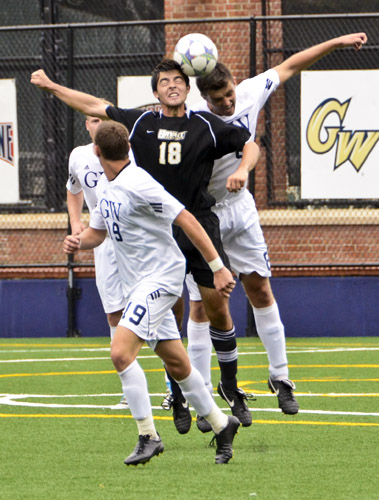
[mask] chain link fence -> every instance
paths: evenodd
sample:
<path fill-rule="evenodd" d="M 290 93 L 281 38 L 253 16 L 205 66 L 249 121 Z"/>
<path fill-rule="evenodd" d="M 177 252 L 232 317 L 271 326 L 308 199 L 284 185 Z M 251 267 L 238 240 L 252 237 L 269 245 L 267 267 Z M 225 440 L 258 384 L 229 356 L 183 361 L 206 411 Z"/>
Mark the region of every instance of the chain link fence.
<path fill-rule="evenodd" d="M 165 54 L 171 54 L 173 41 L 186 33 L 198 31 L 209 34 L 220 47 L 221 58 L 233 70 L 239 66 L 228 50 L 225 27 L 234 27 L 251 39 L 251 46 L 240 47 L 240 57 L 246 65 L 246 71 L 237 73 L 239 81 L 278 64 L 291 55 L 312 45 L 345 33 L 363 31 L 368 34 L 368 42 L 358 54 L 351 49 L 339 50 L 318 61 L 311 69 L 324 70 L 377 69 L 379 42 L 379 16 L 373 15 L 264 17 L 188 22 L 141 21 L 125 22 L 109 21 L 102 11 L 94 7 L 91 20 L 97 24 L 85 24 L 79 1 L 58 1 L 59 9 L 50 19 L 54 24 L 38 24 L 43 16 L 43 11 L 32 11 L 30 2 L 25 2 L 25 22 L 34 22 L 29 26 L 3 26 L 0 30 L 0 45 L 7 48 L 0 57 L 0 79 L 16 79 L 19 153 L 19 203 L 9 204 L 0 202 L 0 265 L 3 269 L 18 266 L 65 266 L 65 258 L 61 251 L 61 242 L 68 228 L 66 209 L 66 188 L 68 156 L 74 147 L 90 142 L 84 126 L 84 117 L 30 84 L 30 73 L 42 67 L 52 79 L 62 84 L 117 103 L 117 76 L 148 75 Z M 305 199 L 301 198 L 300 103 L 300 76 L 291 79 L 270 98 L 259 120 L 257 136 L 262 151 L 261 159 L 249 186 L 255 195 L 273 264 L 279 266 L 355 265 L 364 268 L 379 268 L 378 249 L 378 215 L 379 196 L 371 199 Z M 92 252 L 82 252 L 76 259 L 76 266 L 92 263 Z M 130 2 L 129 6 L 138 7 L 138 2 Z"/>

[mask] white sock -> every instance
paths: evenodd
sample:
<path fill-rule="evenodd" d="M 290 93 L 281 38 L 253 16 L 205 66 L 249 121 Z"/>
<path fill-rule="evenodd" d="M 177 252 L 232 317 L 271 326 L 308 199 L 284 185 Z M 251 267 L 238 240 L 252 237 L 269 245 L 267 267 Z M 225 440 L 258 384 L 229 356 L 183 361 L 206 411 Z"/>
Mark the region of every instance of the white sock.
<path fill-rule="evenodd" d="M 152 412 L 145 374 L 136 359 L 134 362 L 129 365 L 126 369 L 118 373 L 121 380 L 123 393 L 127 399 L 129 408 L 135 420 L 142 420 L 152 416 Z"/>
<path fill-rule="evenodd" d="M 177 381 L 185 398 L 195 410 L 198 415 L 203 416 L 210 414 L 212 409 L 215 404 L 213 399 L 206 388 L 202 377 L 198 370 L 193 366 L 191 372 L 184 380 Z"/>
<path fill-rule="evenodd" d="M 223 413 L 219 407 L 215 404 L 212 410 L 208 415 L 204 417 L 209 423 L 212 426 L 212 430 L 217 434 L 218 434 L 226 427 L 228 423 L 228 419 L 227 415 Z"/>
<path fill-rule="evenodd" d="M 117 326 L 110 326 L 110 333 L 111 343 L 113 339 L 117 328 Z"/>
<path fill-rule="evenodd" d="M 143 436 L 150 435 L 151 439 L 158 439 L 158 435 L 156 431 L 152 415 L 149 415 L 149 416 L 143 419 L 136 420 L 136 422 L 138 429 L 138 434 Z"/>
<path fill-rule="evenodd" d="M 187 332 L 188 342 L 187 351 L 192 365 L 199 371 L 203 378 L 206 386 L 212 396 L 213 388 L 211 380 L 211 364 L 212 342 L 209 333 L 209 322 L 203 322 L 197 323 L 190 319 L 189 318 L 187 326 Z"/>
<path fill-rule="evenodd" d="M 267 352 L 269 363 L 269 372 L 271 377 L 275 380 L 279 380 L 288 379 L 289 375 L 288 368 L 288 364 L 286 351 L 284 327 L 281 321 L 277 303 L 275 303 L 270 306 L 263 308 L 253 308 L 256 326 L 258 334 Z"/>

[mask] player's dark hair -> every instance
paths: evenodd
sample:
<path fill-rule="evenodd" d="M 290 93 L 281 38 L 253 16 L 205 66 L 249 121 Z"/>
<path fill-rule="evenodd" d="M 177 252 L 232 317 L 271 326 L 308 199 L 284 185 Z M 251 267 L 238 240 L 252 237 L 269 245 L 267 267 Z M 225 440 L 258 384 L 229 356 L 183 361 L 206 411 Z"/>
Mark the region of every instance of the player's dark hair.
<path fill-rule="evenodd" d="M 129 134 L 127 129 L 123 124 L 112 121 L 103 121 L 98 127 L 95 134 L 94 142 L 99 148 L 102 155 L 106 160 L 113 161 L 123 160 L 127 158 L 130 146 L 129 143 Z"/>
<path fill-rule="evenodd" d="M 183 72 L 179 64 L 175 60 L 169 59 L 163 59 L 154 69 L 152 73 L 151 81 L 151 85 L 153 92 L 157 91 L 157 86 L 159 78 L 161 72 L 167 72 L 175 70 L 179 71 L 183 77 L 187 87 L 191 84 L 188 76 Z"/>
<path fill-rule="evenodd" d="M 196 83 L 199 90 L 201 94 L 206 95 L 210 91 L 216 91 L 222 89 L 227 86 L 229 81 L 233 82 L 233 77 L 229 69 L 222 63 L 218 62 L 215 67 L 210 74 L 196 78 Z"/>

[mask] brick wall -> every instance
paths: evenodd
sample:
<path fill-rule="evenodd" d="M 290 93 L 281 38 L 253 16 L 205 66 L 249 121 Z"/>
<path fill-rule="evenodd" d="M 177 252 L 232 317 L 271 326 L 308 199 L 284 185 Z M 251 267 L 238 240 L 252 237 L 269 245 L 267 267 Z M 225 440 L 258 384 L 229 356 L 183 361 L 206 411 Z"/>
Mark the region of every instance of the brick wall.
<path fill-rule="evenodd" d="M 274 210 L 267 207 L 266 151 L 262 146 L 260 161 L 256 169 L 255 196 L 275 273 L 285 275 L 334 274 L 378 274 L 378 268 L 366 266 L 359 267 L 359 263 L 379 262 L 379 229 L 377 211 L 372 210 L 369 218 L 366 213 L 353 219 L 348 215 L 331 210 L 320 210 L 315 218 L 313 212 L 302 211 Z M 65 263 L 65 257 L 62 252 L 62 242 L 66 232 L 67 218 L 58 222 L 55 215 L 46 214 L 50 221 L 41 227 L 37 215 L 29 216 L 29 222 L 18 222 L 0 219 L 0 265 L 30 263 L 34 264 L 55 263 Z M 218 46 L 221 60 L 230 67 L 238 82 L 250 76 L 250 30 L 248 21 L 227 23 L 217 21 L 205 24 L 184 24 L 168 25 L 166 29 L 167 56 L 171 57 L 174 46 L 179 38 L 189 32 L 201 31 L 209 36 Z M 170 20 L 241 17 L 261 15 L 261 0 L 250 0 L 243 2 L 235 0 L 165 0 L 165 19 Z M 272 138 L 272 152 L 274 168 L 282 171 L 286 168 L 282 153 L 285 148 L 284 109 L 284 89 L 279 89 L 271 99 L 272 114 L 276 121 Z M 67 276 L 66 267 L 60 269 L 47 267 L 36 270 L 35 277 Z M 257 25 L 257 72 L 263 72 L 261 23 Z M 281 26 L 274 22 L 269 27 L 268 40 L 274 40 L 276 47 L 281 45 Z M 0 270 L 0 277 L 23 277 L 33 272 L 15 268 Z M 268 1 L 268 15 L 281 15 L 281 2 L 278 0 Z M 285 174 L 276 176 L 283 180 L 282 185 L 275 185 L 276 200 L 286 195 Z M 92 262 L 92 252 L 82 252 L 76 260 L 83 263 Z M 264 134 L 264 114 L 262 111 L 258 124 L 258 138 Z M 269 62 L 269 68 L 281 62 L 281 54 L 275 54 Z M 78 271 L 81 276 L 93 275 L 93 269 L 83 268 Z M 35 248 L 32 262 L 28 256 L 28 249 Z M 320 268 L 309 270 L 308 264 L 319 264 Z M 346 264 L 344 268 L 338 267 L 341 263 Z M 293 215 L 299 215 L 301 220 L 297 219 Z M 328 264 L 335 264 L 335 269 Z"/>

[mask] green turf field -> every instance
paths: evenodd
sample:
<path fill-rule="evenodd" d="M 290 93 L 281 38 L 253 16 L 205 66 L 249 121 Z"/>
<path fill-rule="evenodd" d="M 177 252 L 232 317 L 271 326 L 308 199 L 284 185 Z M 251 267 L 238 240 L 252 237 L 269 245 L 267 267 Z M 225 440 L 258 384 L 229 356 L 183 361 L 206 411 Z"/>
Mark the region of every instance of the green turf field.
<path fill-rule="evenodd" d="M 215 448 L 208 447 L 212 434 L 201 434 L 194 423 L 188 435 L 177 435 L 170 413 L 160 408 L 165 390 L 164 375 L 161 362 L 150 349 L 143 349 L 139 360 L 147 376 L 155 420 L 165 446 L 165 452 L 144 466 L 126 467 L 122 462 L 137 443 L 137 430 L 128 410 L 113 409 L 121 395 L 119 379 L 109 358 L 109 338 L 49 339 L 0 339 L 0 421 L 1 429 L 0 500 L 95 500 L 99 499 L 178 500 L 248 499 L 271 500 L 293 499 L 318 500 L 364 500 L 379 499 L 379 338 L 350 338 L 288 339 L 287 345 L 291 378 L 295 382 L 301 410 L 297 416 L 285 416 L 278 410 L 276 397 L 269 394 L 267 386 L 267 358 L 259 339 L 239 339 L 239 384 L 245 391 L 255 393 L 256 401 L 248 403 L 253 412 L 253 425 L 240 431 L 234 442 L 234 458 L 226 465 L 214 465 Z M 213 385 L 217 385 L 219 374 L 215 357 L 213 357 Z M 224 401 L 215 395 L 217 403 L 229 413 Z"/>

